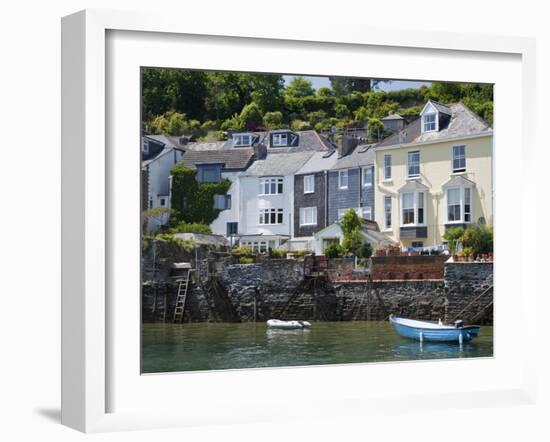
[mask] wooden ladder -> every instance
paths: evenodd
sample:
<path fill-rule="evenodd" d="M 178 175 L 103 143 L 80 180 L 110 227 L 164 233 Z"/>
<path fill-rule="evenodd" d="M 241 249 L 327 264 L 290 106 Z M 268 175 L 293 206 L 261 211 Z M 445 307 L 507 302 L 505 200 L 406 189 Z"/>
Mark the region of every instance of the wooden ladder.
<path fill-rule="evenodd" d="M 184 313 L 189 284 L 190 282 L 190 274 L 192 270 L 191 269 L 187 271 L 187 274 L 182 278 L 176 281 L 179 282 L 178 289 L 175 306 L 173 320 L 174 323 L 179 323 L 183 322 Z"/>

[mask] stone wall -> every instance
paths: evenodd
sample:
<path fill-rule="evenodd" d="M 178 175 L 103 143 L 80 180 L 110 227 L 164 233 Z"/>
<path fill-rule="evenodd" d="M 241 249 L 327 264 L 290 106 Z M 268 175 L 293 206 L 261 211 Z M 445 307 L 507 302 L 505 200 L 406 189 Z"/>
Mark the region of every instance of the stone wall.
<path fill-rule="evenodd" d="M 447 320 L 452 321 L 456 319 L 462 319 L 468 322 L 474 322 L 484 324 L 492 324 L 493 318 L 493 262 L 482 263 L 470 262 L 450 262 L 445 265 L 445 286 L 448 303 Z"/>
<path fill-rule="evenodd" d="M 445 263 L 445 280 L 414 280 L 333 282 L 326 278 L 304 278 L 304 261 L 280 259 L 272 259 L 256 264 L 240 264 L 217 266 L 219 273 L 206 282 L 192 281 L 184 315 L 184 322 L 195 321 L 265 321 L 269 318 L 335 321 L 364 320 L 386 320 L 391 313 L 401 316 L 427 320 L 454 320 L 456 315 L 468 322 L 492 324 L 492 306 L 487 305 L 492 301 L 492 263 Z M 164 301 L 167 321 L 172 319 L 177 288 L 173 283 L 148 283 L 143 285 L 143 321 L 162 321 Z"/>

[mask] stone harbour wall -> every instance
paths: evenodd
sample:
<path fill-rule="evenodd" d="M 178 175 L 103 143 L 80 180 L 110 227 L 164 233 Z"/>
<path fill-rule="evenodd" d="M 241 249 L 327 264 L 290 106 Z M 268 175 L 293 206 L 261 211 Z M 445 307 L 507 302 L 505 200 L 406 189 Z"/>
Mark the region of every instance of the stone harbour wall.
<path fill-rule="evenodd" d="M 191 284 L 183 321 L 209 321 L 232 322 L 265 321 L 269 318 L 335 321 L 366 320 L 386 320 L 390 314 L 418 319 L 451 321 L 457 315 L 468 322 L 476 319 L 483 324 L 492 324 L 492 307 L 485 308 L 492 300 L 492 263 L 445 263 L 445 280 L 412 280 L 331 282 L 328 278 L 304 278 L 304 261 L 280 259 L 272 259 L 261 263 L 224 265 L 218 274 L 205 283 L 195 282 Z M 168 321 L 172 320 L 177 288 L 174 284 L 166 283 L 156 285 L 151 283 L 143 285 L 143 321 L 161 321 L 163 314 Z M 483 314 L 478 318 L 481 309 Z"/>

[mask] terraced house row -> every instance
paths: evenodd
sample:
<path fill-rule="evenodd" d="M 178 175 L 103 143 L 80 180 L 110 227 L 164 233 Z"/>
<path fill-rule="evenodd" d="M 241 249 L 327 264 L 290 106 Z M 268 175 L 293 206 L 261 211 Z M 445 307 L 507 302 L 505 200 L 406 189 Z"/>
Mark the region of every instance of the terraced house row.
<path fill-rule="evenodd" d="M 493 132 L 491 127 L 462 103 L 445 105 L 429 100 L 417 119 L 408 124 L 393 125 L 394 134 L 376 144 L 366 144 L 359 138 L 343 136 L 336 142 L 311 131 L 296 132 L 289 130 L 233 134 L 227 141 L 212 143 L 188 143 L 184 145 L 168 137 L 155 137 L 154 142 L 163 144 L 161 152 L 181 151 L 181 155 L 171 154 L 170 159 L 197 170 L 197 181 L 214 182 L 226 177 L 232 184 L 227 194 L 216 196 L 213 203 L 221 212 L 211 226 L 213 233 L 225 236 L 234 244 L 247 244 L 263 252 L 270 248 L 309 249 L 321 255 L 327 243 L 340 240 L 341 232 L 337 223 L 347 209 L 354 209 L 363 220 L 363 237 L 376 245 L 397 241 L 403 249 L 445 247 L 443 236 L 447 228 L 477 222 L 493 223 L 493 174 L 492 170 Z M 156 202 L 170 203 L 170 195 L 151 195 L 151 190 L 145 186 L 144 204 L 154 208 Z M 157 182 L 143 168 L 142 173 L 148 182 Z M 387 121 L 392 123 L 401 118 L 393 114 Z M 155 160 L 148 158 L 146 167 L 150 168 Z"/>

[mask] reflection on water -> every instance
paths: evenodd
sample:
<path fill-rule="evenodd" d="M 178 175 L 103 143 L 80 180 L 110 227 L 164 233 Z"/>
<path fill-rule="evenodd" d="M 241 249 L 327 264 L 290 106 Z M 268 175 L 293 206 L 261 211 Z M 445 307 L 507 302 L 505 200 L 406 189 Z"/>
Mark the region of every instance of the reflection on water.
<path fill-rule="evenodd" d="M 225 324 L 220 323 L 168 324 L 144 324 L 142 330 L 142 371 L 146 373 L 197 370 L 295 366 L 390 361 L 493 356 L 493 327 L 482 326 L 479 337 L 460 346 L 453 343 L 422 343 L 402 338 L 396 333 L 388 322 L 362 321 L 347 322 L 313 322 L 310 330 L 279 330 L 267 329 L 264 323 Z"/>

